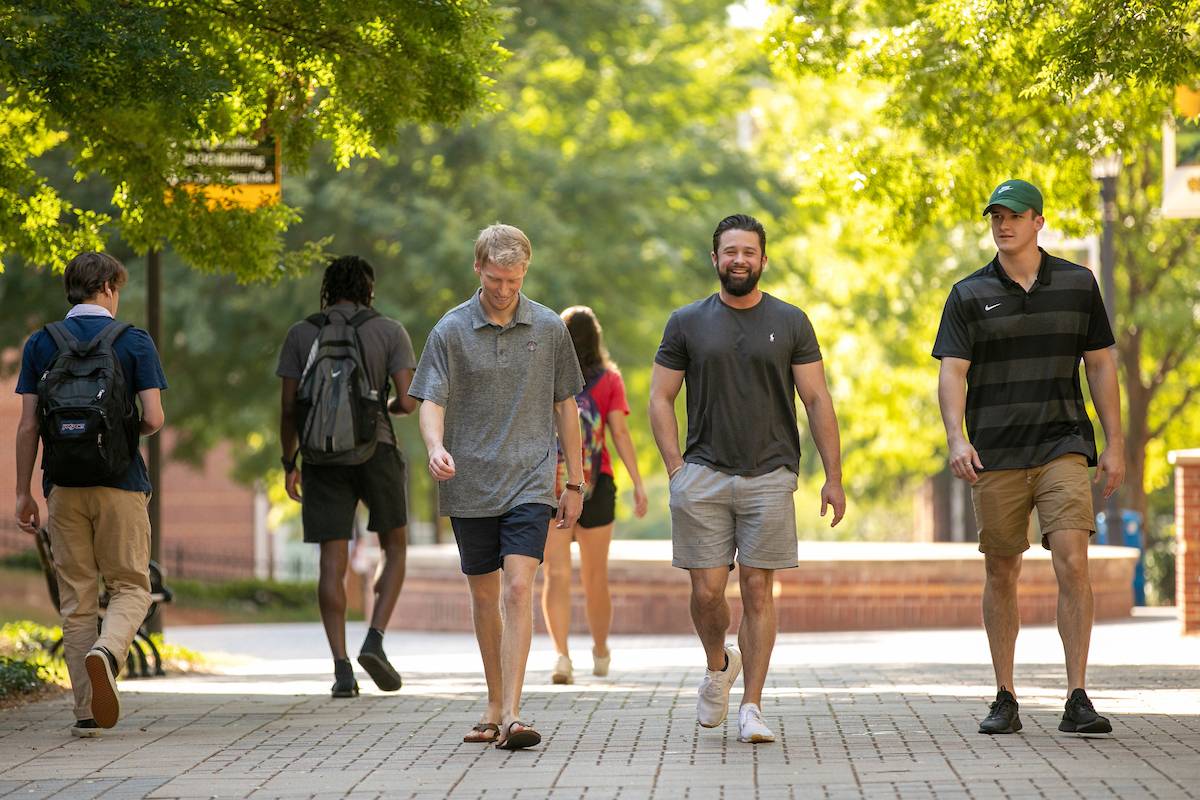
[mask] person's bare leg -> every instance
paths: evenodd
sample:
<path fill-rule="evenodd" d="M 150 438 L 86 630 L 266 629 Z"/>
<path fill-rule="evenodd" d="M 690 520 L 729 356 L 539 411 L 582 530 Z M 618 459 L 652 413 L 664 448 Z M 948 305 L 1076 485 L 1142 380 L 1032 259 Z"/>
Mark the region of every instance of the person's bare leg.
<path fill-rule="evenodd" d="M 526 555 L 510 554 L 504 557 L 503 582 L 503 628 L 501 646 L 502 692 L 501 727 L 501 739 L 507 738 L 508 724 L 519 719 L 520 702 L 533 629 L 532 606 L 533 585 L 539 563 L 538 559 Z"/>
<path fill-rule="evenodd" d="M 345 580 L 348 563 L 348 540 L 321 541 L 318 589 L 318 598 L 321 617 L 332 655 L 335 660 L 343 660 L 347 658 L 345 639 L 345 626 L 346 602 Z"/>
<path fill-rule="evenodd" d="M 761 697 L 776 637 L 776 618 L 773 597 L 773 570 L 756 568 L 738 565 L 743 612 L 743 618 L 739 628 L 738 640 L 742 658 L 744 689 L 742 704 L 752 703 L 761 707 Z"/>
<path fill-rule="evenodd" d="M 708 670 L 722 670 L 725 666 L 725 640 L 730 622 L 730 611 L 725 595 L 729 569 L 723 567 L 690 569 L 691 589 L 690 609 L 694 626 L 705 651 Z"/>
<path fill-rule="evenodd" d="M 503 703 L 501 657 L 501 649 L 503 625 L 500 608 L 501 582 L 500 570 L 496 570 L 486 574 L 467 576 L 471 595 L 473 624 L 484 670 L 484 674 L 487 687 L 487 709 L 479 722 L 499 723 Z"/>
<path fill-rule="evenodd" d="M 1094 616 L 1094 603 L 1088 565 L 1089 532 L 1082 530 L 1060 530 L 1048 534 L 1047 539 L 1051 549 L 1052 561 L 1058 583 L 1057 626 L 1063 643 L 1068 684 L 1068 697 L 1076 688 L 1085 688 L 1087 662 Z"/>
<path fill-rule="evenodd" d="M 989 642 L 997 687 L 1003 688 L 1016 695 L 1013 685 L 1015 646 L 1020 624 L 1017 597 L 1017 589 L 1023 555 L 1003 555 L 985 554 L 986 577 L 982 601 L 983 619 Z"/>
<path fill-rule="evenodd" d="M 405 576 L 406 563 L 407 533 L 406 527 L 402 526 L 380 533 L 381 558 L 377 569 L 373 588 L 374 598 L 370 627 L 385 631 L 400 595 Z"/>
<path fill-rule="evenodd" d="M 610 524 L 576 531 L 580 550 L 580 572 L 586 600 L 586 615 L 593 642 L 593 657 L 605 657 L 609 655 L 608 636 L 611 628 L 613 611 L 608 576 L 608 561 L 610 545 L 614 526 Z"/>
<path fill-rule="evenodd" d="M 571 545 L 573 529 L 558 529 L 551 519 L 544 554 L 542 608 L 546 626 L 558 654 L 562 656 L 569 656 L 568 638 L 571 618 L 570 582 L 571 578 Z"/>

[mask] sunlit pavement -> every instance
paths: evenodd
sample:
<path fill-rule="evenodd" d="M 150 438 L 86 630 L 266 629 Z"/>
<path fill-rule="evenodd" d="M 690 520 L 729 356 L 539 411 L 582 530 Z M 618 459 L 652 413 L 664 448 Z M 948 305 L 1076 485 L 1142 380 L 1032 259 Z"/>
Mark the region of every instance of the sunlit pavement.
<path fill-rule="evenodd" d="M 994 694 L 985 636 L 978 630 L 781 635 L 776 650 L 763 709 L 778 741 L 757 746 L 737 743 L 736 716 L 741 681 L 731 697 L 731 720 L 720 729 L 701 729 L 695 723 L 695 691 L 704 661 L 693 637 L 615 637 L 610 678 L 593 678 L 588 640 L 572 640 L 577 683 L 566 687 L 549 684 L 553 655 L 544 636 L 535 640 L 522 715 L 546 736 L 540 748 L 511 754 L 460 741 L 478 717 L 484 692 L 478 656 L 471 635 L 389 633 L 384 643 L 406 681 L 400 693 L 382 694 L 360 673 L 363 696 L 349 701 L 328 698 L 331 670 L 321 629 L 315 624 L 173 628 L 169 640 L 208 653 L 225 653 L 218 674 L 122 682 L 123 717 L 119 726 L 98 740 L 69 738 L 70 706 L 64 698 L 0 712 L 0 795 L 15 797 L 173 797 L 536 798 L 1080 797 L 1167 798 L 1200 797 L 1200 639 L 1181 639 L 1174 617 L 1159 611 L 1095 628 L 1088 690 L 1099 711 L 1114 719 L 1114 737 L 1088 740 L 1056 732 L 1065 693 L 1061 648 L 1053 627 L 1026 628 L 1018 643 L 1017 689 L 1025 730 L 1017 736 L 986 737 L 975 732 Z M 364 626 L 350 626 L 350 642 L 360 642 Z"/>

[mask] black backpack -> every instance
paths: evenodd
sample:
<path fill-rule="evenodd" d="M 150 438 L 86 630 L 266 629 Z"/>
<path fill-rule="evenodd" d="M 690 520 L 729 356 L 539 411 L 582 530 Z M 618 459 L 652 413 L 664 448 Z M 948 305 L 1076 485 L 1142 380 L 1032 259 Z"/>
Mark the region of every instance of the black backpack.
<path fill-rule="evenodd" d="M 43 468 L 52 485 L 77 487 L 104 485 L 123 478 L 132 463 L 138 440 L 139 416 L 127 387 L 125 375 L 114 350 L 114 342 L 132 325 L 124 322 L 111 322 L 89 342 L 78 341 L 63 320 L 44 327 L 59 349 L 38 382 L 38 414 L 41 437 L 44 444 Z"/>
<path fill-rule="evenodd" d="M 339 312 L 314 314 L 306 320 L 320 329 L 311 349 L 299 383 L 296 401 L 300 454 L 306 463 L 322 465 L 358 465 L 370 460 L 376 448 L 378 422 L 386 407 L 387 397 L 386 382 L 382 392 L 372 388 L 366 368 L 358 333 L 359 326 L 380 315 L 372 309 L 362 309 L 348 319 Z"/>

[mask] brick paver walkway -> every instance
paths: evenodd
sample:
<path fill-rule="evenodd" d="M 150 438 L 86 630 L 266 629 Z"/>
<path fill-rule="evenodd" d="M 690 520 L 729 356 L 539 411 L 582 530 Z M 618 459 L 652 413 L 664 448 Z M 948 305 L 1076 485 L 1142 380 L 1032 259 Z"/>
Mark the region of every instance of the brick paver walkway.
<path fill-rule="evenodd" d="M 1158 615 L 1096 627 L 1089 683 L 1098 709 L 1114 718 L 1116 732 L 1111 739 L 1081 739 L 1057 733 L 1064 679 L 1057 636 L 1051 628 L 1026 628 L 1018 645 L 1018 690 L 1025 729 L 1021 735 L 988 738 L 974 732 L 992 691 L 984 634 L 977 630 L 789 635 L 781 637 L 763 709 L 779 740 L 774 745 L 739 745 L 732 722 L 722 729 L 700 730 L 693 717 L 700 649 L 687 637 L 614 639 L 613 675 L 607 680 L 591 678 L 587 643 L 578 642 L 577 684 L 560 687 L 547 682 L 551 657 L 544 639 L 536 642 L 523 713 L 547 738 L 542 747 L 513 755 L 459 741 L 477 717 L 483 686 L 470 636 L 389 634 L 387 642 L 407 681 L 400 694 L 382 695 L 364 683 L 364 696 L 351 701 L 329 699 L 322 637 L 316 625 L 175 630 L 171 637 L 183 644 L 273 657 L 230 665 L 221 675 L 123 683 L 124 717 L 119 727 L 98 741 L 68 738 L 70 715 L 65 698 L 0 713 L 0 796 L 28 798 L 341 797 L 364 798 L 849 798 L 1200 797 L 1200 639 L 1180 639 L 1176 622 Z"/>

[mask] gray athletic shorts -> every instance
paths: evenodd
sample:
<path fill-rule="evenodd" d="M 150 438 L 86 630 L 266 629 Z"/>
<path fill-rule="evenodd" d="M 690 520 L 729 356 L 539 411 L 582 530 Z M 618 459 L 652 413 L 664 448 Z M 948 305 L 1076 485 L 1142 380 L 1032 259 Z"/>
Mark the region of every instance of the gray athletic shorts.
<path fill-rule="evenodd" d="M 725 474 L 700 464 L 686 462 L 670 480 L 670 504 L 672 519 L 673 566 L 686 569 L 732 566 L 735 560 L 745 566 L 767 569 L 798 567 L 798 550 L 793 495 L 797 486 L 797 475 L 784 466 L 762 476 L 746 477 Z"/>

